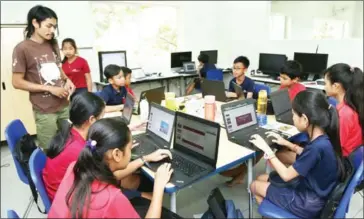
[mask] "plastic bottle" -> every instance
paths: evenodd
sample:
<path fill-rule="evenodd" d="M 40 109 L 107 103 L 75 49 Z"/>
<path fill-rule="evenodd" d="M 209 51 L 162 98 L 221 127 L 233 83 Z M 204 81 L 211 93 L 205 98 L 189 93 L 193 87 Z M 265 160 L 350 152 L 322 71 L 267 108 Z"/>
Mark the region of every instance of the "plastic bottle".
<path fill-rule="evenodd" d="M 149 104 L 147 100 L 146 99 L 142 99 L 140 103 L 140 118 L 143 122 L 144 121 L 148 120 L 149 114 Z"/>
<path fill-rule="evenodd" d="M 215 97 L 215 96 L 210 95 L 206 95 L 204 98 L 204 103 L 205 103 L 204 107 L 205 111 L 205 118 L 206 120 L 215 121 L 216 108 Z"/>
<path fill-rule="evenodd" d="M 262 114 L 266 115 L 267 109 L 267 101 L 268 103 L 267 96 L 267 91 L 265 90 L 260 90 L 258 94 L 257 108 L 257 112 L 258 114 Z"/>

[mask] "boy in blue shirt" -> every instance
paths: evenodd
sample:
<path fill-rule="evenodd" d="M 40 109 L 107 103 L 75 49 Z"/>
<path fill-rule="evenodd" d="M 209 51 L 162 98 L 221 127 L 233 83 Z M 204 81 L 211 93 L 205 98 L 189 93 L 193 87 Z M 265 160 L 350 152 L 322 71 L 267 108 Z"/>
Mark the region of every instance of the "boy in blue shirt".
<path fill-rule="evenodd" d="M 104 87 L 102 91 L 98 95 L 105 101 L 106 105 L 105 112 L 110 112 L 121 111 L 123 108 L 123 104 L 125 100 L 127 92 L 126 88 L 125 87 L 125 77 L 121 67 L 117 65 L 111 64 L 107 66 L 106 65 L 104 72 L 104 74 L 109 83 L 108 85 Z"/>
<path fill-rule="evenodd" d="M 237 97 L 236 93 L 235 92 L 233 83 L 234 84 L 235 83 L 240 86 L 244 92 L 246 98 L 251 98 L 253 97 L 254 87 L 255 85 L 253 80 L 246 76 L 245 75 L 249 67 L 250 63 L 249 59 L 247 57 L 243 56 L 239 56 L 234 60 L 233 73 L 234 78 L 230 81 L 229 86 L 229 91 L 227 95 L 229 97 Z"/>

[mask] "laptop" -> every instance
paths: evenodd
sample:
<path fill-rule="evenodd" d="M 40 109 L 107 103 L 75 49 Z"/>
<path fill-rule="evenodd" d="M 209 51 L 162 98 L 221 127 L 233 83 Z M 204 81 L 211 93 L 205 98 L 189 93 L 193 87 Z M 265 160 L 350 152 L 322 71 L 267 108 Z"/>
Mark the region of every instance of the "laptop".
<path fill-rule="evenodd" d="M 130 93 L 127 93 L 125 101 L 124 106 L 122 113 L 122 118 L 129 126 L 132 116 L 133 110 L 135 103 L 135 101 L 133 97 Z"/>
<path fill-rule="evenodd" d="M 271 93 L 270 97 L 272 104 L 274 113 L 276 117 L 276 121 L 291 125 L 293 125 L 293 124 L 292 104 L 289 96 L 288 89 L 282 89 Z"/>
<path fill-rule="evenodd" d="M 223 81 L 209 80 L 204 79 L 201 84 L 202 93 L 203 97 L 207 95 L 211 95 L 215 96 L 215 100 L 218 101 L 222 102 L 226 102 L 234 100 L 233 98 L 229 98 L 226 96 L 225 85 Z"/>
<path fill-rule="evenodd" d="M 164 95 L 165 93 L 165 87 L 163 86 L 161 87 L 155 88 L 141 92 L 138 106 L 137 113 L 139 116 L 140 112 L 140 101 L 145 98 L 146 98 L 149 104 L 153 103 L 152 102 L 156 103 L 160 105 L 162 101 L 165 97 Z"/>
<path fill-rule="evenodd" d="M 261 136 L 269 145 L 274 145 L 273 141 L 272 143 L 273 138 L 269 137 L 269 139 L 265 133 L 268 131 L 275 131 L 259 127 L 256 114 L 255 103 L 256 101 L 252 99 L 245 99 L 222 105 L 221 108 L 222 113 L 226 131 L 230 141 L 255 151 L 259 151 L 259 149 L 249 142 L 250 139 L 253 134 L 257 134 Z M 287 135 L 282 135 L 282 137 L 287 139 L 290 137 Z"/>
<path fill-rule="evenodd" d="M 155 171 L 157 170 L 159 166 L 166 162 L 170 162 L 174 171 L 169 181 L 178 187 L 182 187 L 190 184 L 214 171 L 216 167 L 220 134 L 220 125 L 217 123 L 183 113 L 179 112 L 176 112 L 176 117 L 173 149 L 171 149 L 172 156 L 172 160 L 163 161 L 149 164 L 151 169 Z"/>
<path fill-rule="evenodd" d="M 149 116 L 148 121 L 146 127 L 146 132 L 138 135 L 133 136 L 133 140 L 135 140 L 135 143 L 140 143 L 132 149 L 132 153 L 133 157 L 137 157 L 146 155 L 151 153 L 158 149 L 169 149 L 171 144 L 172 135 L 174 126 L 175 112 L 159 105 L 153 102 L 152 102 L 150 106 Z"/>
<path fill-rule="evenodd" d="M 233 82 L 233 86 L 234 90 L 237 95 L 237 99 L 239 100 L 243 100 L 245 99 L 245 95 L 243 89 L 237 84 Z"/>

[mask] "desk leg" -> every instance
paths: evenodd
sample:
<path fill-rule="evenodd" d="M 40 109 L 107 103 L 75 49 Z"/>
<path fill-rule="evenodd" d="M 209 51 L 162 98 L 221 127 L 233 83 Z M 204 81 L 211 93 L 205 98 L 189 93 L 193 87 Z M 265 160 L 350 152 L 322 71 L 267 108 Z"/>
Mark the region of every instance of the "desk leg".
<path fill-rule="evenodd" d="M 248 184 L 249 200 L 249 218 L 253 218 L 253 209 L 252 205 L 253 203 L 252 194 L 250 190 L 250 186 L 253 180 L 253 159 L 249 159 L 248 162 Z"/>
<path fill-rule="evenodd" d="M 177 213 L 176 208 L 176 192 L 175 192 L 171 194 L 170 195 L 170 208 L 172 209 L 170 209 L 173 213 Z"/>
<path fill-rule="evenodd" d="M 180 77 L 180 96 L 184 96 L 185 94 L 184 95 L 185 89 L 185 78 L 184 77 Z"/>

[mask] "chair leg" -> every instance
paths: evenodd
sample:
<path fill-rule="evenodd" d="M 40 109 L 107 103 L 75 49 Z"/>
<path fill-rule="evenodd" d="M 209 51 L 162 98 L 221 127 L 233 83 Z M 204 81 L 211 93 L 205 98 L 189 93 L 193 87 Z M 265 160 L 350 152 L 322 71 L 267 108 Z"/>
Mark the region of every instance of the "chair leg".
<path fill-rule="evenodd" d="M 34 202 L 34 199 L 32 195 L 29 200 L 29 202 L 22 218 L 27 218 L 31 210 L 32 206 Z"/>

